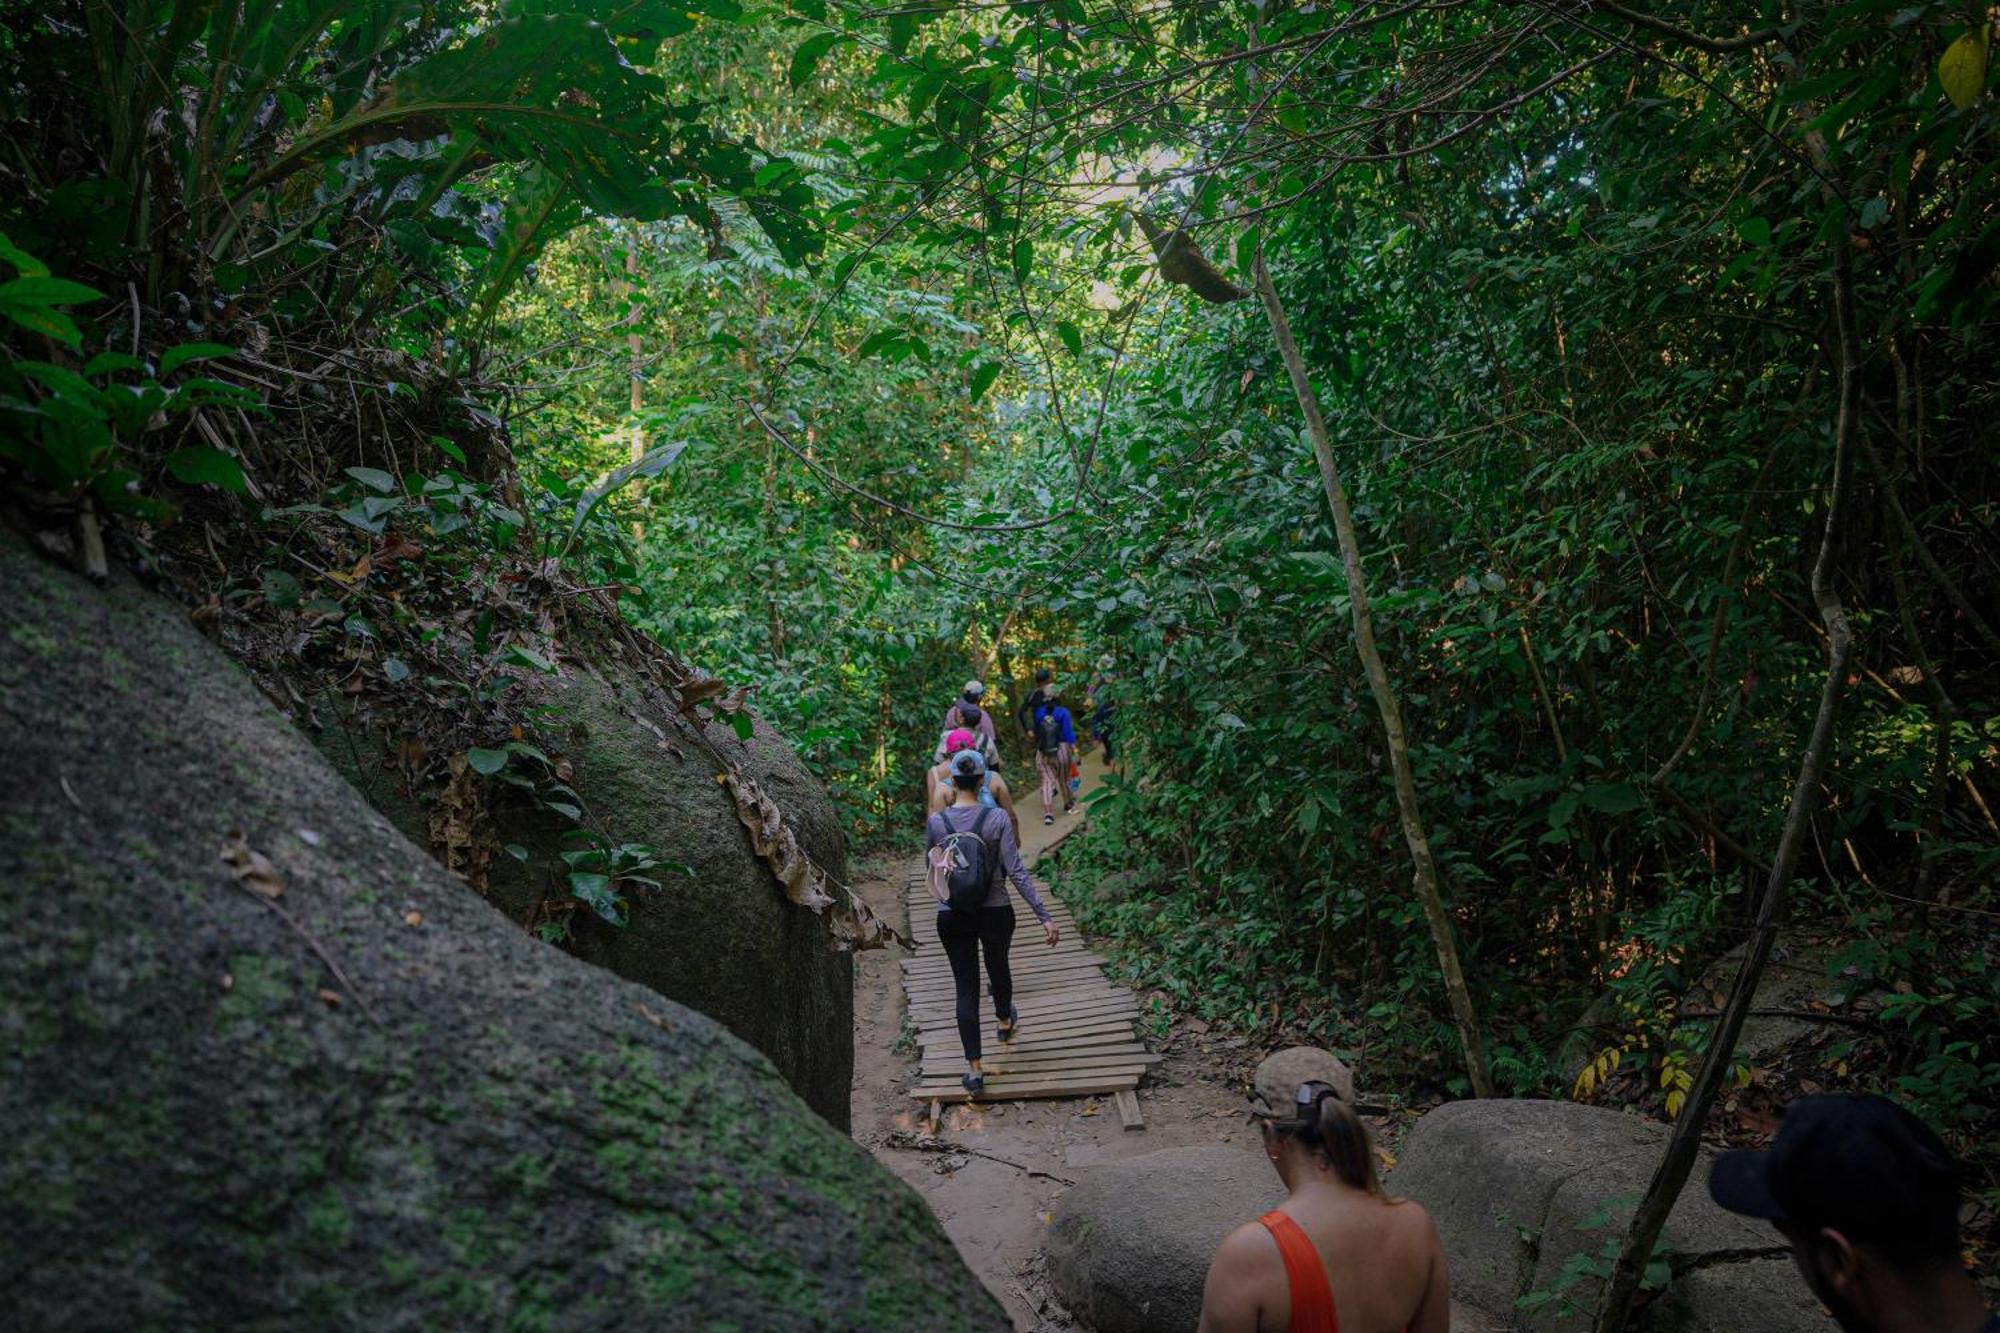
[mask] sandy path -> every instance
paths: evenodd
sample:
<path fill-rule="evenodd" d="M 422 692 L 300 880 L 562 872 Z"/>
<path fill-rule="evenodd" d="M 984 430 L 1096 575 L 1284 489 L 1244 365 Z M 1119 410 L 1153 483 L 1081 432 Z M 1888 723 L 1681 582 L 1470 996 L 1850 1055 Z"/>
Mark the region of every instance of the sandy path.
<path fill-rule="evenodd" d="M 970 1152 L 943 1152 L 896 1145 L 896 1136 L 924 1134 L 923 1110 L 906 1095 L 915 1071 L 913 1052 L 894 1050 L 903 1019 L 897 949 L 862 954 L 856 976 L 856 1071 L 852 1105 L 854 1137 L 926 1198 L 966 1261 L 1004 1305 L 1018 1330 L 1067 1330 L 1074 1326 L 1048 1289 L 1040 1259 L 1041 1238 L 1052 1205 L 1083 1167 L 1165 1147 L 1233 1142 L 1254 1151 L 1239 1086 L 1251 1054 L 1224 1042 L 1200 1050 L 1192 1033 L 1175 1034 L 1166 1044 L 1167 1060 L 1153 1070 L 1139 1094 L 1148 1129 L 1125 1132 L 1110 1100 L 1012 1102 L 946 1109 L 939 1137 Z M 1015 792 L 1030 863 L 1081 819 L 1057 814 L 1054 827 L 1043 825 L 1040 801 L 1029 780 Z M 914 857 L 860 887 L 874 909 L 900 921 L 904 915 L 902 883 L 916 864 Z M 1102 772 L 1094 755 L 1085 757 L 1085 786 L 1093 785 Z"/>

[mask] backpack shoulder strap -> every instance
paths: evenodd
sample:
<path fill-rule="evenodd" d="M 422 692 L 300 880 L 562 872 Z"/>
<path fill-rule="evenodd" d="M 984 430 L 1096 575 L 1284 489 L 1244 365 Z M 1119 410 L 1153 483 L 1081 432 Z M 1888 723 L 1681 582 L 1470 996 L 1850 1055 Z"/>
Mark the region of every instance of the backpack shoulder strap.
<path fill-rule="evenodd" d="M 1000 855 L 1000 842 L 994 821 L 996 817 L 1005 819 L 1005 812 L 996 805 L 982 808 L 973 830 L 983 841 L 991 845 L 997 867 Z"/>

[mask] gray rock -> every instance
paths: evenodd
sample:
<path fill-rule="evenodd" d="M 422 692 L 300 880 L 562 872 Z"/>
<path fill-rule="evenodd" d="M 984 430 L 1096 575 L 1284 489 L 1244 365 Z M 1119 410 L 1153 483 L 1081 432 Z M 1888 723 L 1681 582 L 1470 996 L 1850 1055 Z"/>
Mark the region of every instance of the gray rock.
<path fill-rule="evenodd" d="M 1808 1010 L 1815 1002 L 1838 1003 L 1843 999 L 1841 985 L 1827 977 L 1828 949 L 1807 945 L 1795 934 L 1781 936 L 1752 999 L 1752 1010 Z M 1596 997 L 1559 1042 L 1553 1060 L 1565 1085 L 1573 1084 L 1584 1068 L 1607 1046 L 1620 1045 L 1627 1026 L 1615 992 L 1605 990 Z M 1812 1021 L 1766 1012 L 1748 1017 L 1737 1042 L 1736 1056 L 1752 1063 L 1766 1061 L 1791 1042 L 1824 1028 Z M 1712 963 L 1682 999 L 1687 1009 L 1711 1012 L 1719 1010 L 1744 955 L 1740 944 Z"/>
<path fill-rule="evenodd" d="M 707 1014 L 767 1055 L 800 1095 L 836 1128 L 849 1128 L 853 1060 L 852 955 L 835 950 L 821 918 L 790 901 L 752 848 L 727 793 L 715 783 L 716 764 L 690 736 L 661 691 L 638 675 L 597 674 L 566 660 L 560 675 L 535 677 L 526 707 L 573 770 L 569 783 L 614 842 L 645 843 L 664 861 L 693 866 L 695 875 L 663 874 L 659 890 L 638 886 L 627 926 L 616 927 L 587 912 L 574 913 L 567 948 L 578 956 Z M 780 804 L 810 856 L 837 879 L 846 879 L 844 844 L 831 801 L 781 737 L 761 721 L 747 745 L 726 727 L 710 725 L 703 734 Z M 567 821 L 496 784 L 492 790 L 514 796 L 492 812 L 498 842 L 522 846 L 529 860 L 495 854 L 488 867 L 488 893 L 511 918 L 526 922 L 560 869 Z M 414 841 L 427 841 L 428 811 L 401 796 L 378 757 L 392 753 L 396 739 L 327 700 L 318 711 L 330 723 L 317 736 L 322 752 Z"/>
<path fill-rule="evenodd" d="M 1214 1250 L 1231 1230 L 1283 1201 L 1285 1190 L 1263 1153 L 1234 1147 L 1164 1149 L 1093 1169 L 1056 1204 L 1046 1249 L 1057 1291 L 1070 1310 L 1099 1333 L 1190 1333 L 1198 1326 L 1203 1285 Z"/>
<path fill-rule="evenodd" d="M 1286 1192 L 1266 1157 L 1260 1151 L 1216 1147 L 1167 1149 L 1096 1168 L 1057 1204 L 1046 1249 L 1056 1289 L 1070 1311 L 1099 1333 L 1192 1333 L 1199 1325 L 1202 1291 L 1213 1252 L 1230 1231 L 1282 1202 Z M 1450 1322 L 1455 1333 L 1497 1333 L 1507 1325 L 1454 1303 Z"/>
<path fill-rule="evenodd" d="M 1618 1241 L 1665 1148 L 1666 1127 L 1604 1109 L 1559 1102 L 1494 1100 L 1453 1102 L 1431 1111 L 1412 1129 L 1386 1187 L 1429 1208 L 1451 1262 L 1453 1295 L 1476 1308 L 1514 1321 L 1526 1330 L 1573 1330 L 1595 1302 L 1600 1280 L 1585 1269 Z M 1722 1211 L 1709 1200 L 1704 1185 L 1711 1156 L 1705 1152 L 1669 1219 L 1663 1242 L 1679 1265 L 1698 1262 L 1653 1303 L 1645 1327 L 1656 1332 L 1755 1328 L 1773 1333 L 1832 1333 L 1832 1327 L 1798 1281 L 1778 1271 L 1789 1266 L 1775 1232 Z M 1758 1291 L 1756 1319 L 1742 1319 L 1744 1293 Z M 1526 1296 L 1535 1302 L 1517 1313 L 1517 1303 Z"/>
<path fill-rule="evenodd" d="M 0 546 L 0 902 L 10 932 L 0 960 L 0 1250 L 8 1254 L 7 1326 L 26 1330 L 221 1329 L 1005 1328 L 999 1307 L 964 1268 L 921 1200 L 798 1100 L 765 1057 L 699 1014 L 530 939 L 393 830 L 169 603 L 127 585 L 102 590 L 35 560 L 9 537 Z M 283 884 L 274 904 L 243 887 L 219 855 L 237 830 Z"/>

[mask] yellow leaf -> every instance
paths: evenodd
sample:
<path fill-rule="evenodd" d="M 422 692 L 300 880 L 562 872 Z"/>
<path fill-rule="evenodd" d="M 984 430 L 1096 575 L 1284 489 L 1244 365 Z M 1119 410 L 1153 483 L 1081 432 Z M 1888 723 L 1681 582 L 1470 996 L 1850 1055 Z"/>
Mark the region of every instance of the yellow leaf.
<path fill-rule="evenodd" d="M 1679 1091 L 1669 1092 L 1666 1100 L 1665 1107 L 1668 1117 L 1672 1119 L 1677 1117 L 1685 1101 L 1685 1094 Z"/>
<path fill-rule="evenodd" d="M 1938 70 L 1940 82 L 1948 97 L 1955 106 L 1962 109 L 1972 106 L 1983 93 L 1988 60 L 1989 34 L 1983 21 L 1977 28 L 1968 31 L 1951 44 L 1940 59 Z"/>

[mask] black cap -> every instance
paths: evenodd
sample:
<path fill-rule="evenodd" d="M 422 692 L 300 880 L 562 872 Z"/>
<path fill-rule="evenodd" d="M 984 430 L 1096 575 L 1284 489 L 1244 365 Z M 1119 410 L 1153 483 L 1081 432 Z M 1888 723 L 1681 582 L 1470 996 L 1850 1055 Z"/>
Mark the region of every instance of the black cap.
<path fill-rule="evenodd" d="M 1927 1125 L 1891 1100 L 1873 1095 L 1826 1094 L 1803 1097 L 1788 1105 L 1770 1151 L 1731 1151 L 1719 1156 L 1708 1177 L 1711 1196 L 1725 1209 L 1811 1233 L 1830 1227 L 1848 1238 L 1905 1258 L 1948 1257 L 1958 1252 L 1959 1176 L 1949 1149 Z"/>

